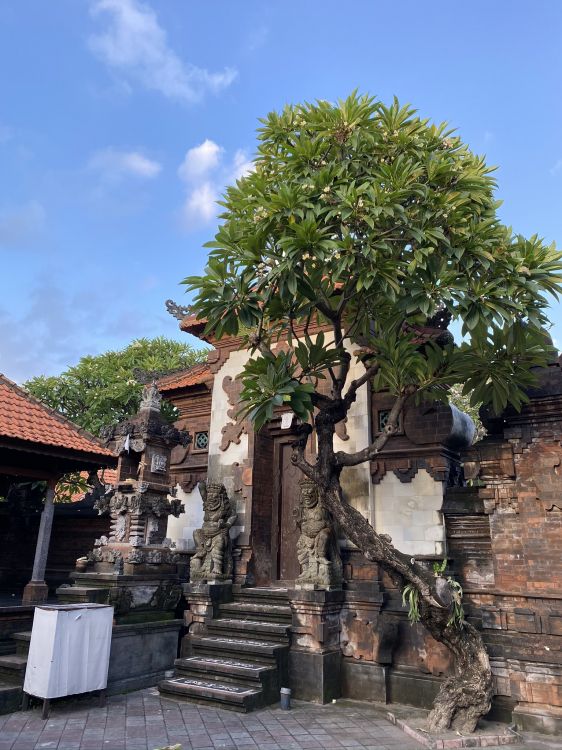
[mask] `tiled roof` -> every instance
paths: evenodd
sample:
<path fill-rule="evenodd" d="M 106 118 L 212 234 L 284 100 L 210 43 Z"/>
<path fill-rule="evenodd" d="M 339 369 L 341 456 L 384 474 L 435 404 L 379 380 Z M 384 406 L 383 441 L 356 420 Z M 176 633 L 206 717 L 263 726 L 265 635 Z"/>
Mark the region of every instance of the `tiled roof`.
<path fill-rule="evenodd" d="M 189 331 L 194 328 L 204 327 L 207 322 L 207 318 L 198 318 L 196 314 L 189 314 L 183 318 L 180 322 L 180 329 L 182 330 Z"/>
<path fill-rule="evenodd" d="M 103 446 L 97 439 L 45 405 L 0 373 L 0 437 L 8 438 L 30 442 L 44 446 L 57 447 L 73 451 L 101 456 L 113 457 L 113 453 Z"/>
<path fill-rule="evenodd" d="M 195 385 L 201 384 L 213 378 L 209 365 L 206 363 L 199 363 L 185 370 L 165 376 L 158 381 L 157 385 L 160 392 L 164 393 Z"/>

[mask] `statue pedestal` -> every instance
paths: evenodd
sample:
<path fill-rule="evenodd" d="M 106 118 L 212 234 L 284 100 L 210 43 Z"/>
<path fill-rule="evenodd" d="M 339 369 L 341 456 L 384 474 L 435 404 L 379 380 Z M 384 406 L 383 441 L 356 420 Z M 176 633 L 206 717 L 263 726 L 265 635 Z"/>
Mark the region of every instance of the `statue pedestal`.
<path fill-rule="evenodd" d="M 340 614 L 344 600 L 344 594 L 342 590 L 311 589 L 302 587 L 289 591 L 289 599 L 293 615 L 292 626 L 292 642 L 289 657 L 289 666 L 290 680 L 295 698 L 320 703 L 326 703 L 341 696 L 341 652 L 339 640 L 340 630 Z"/>
<path fill-rule="evenodd" d="M 226 582 L 211 582 L 191 583 L 183 585 L 183 594 L 188 604 L 188 608 L 184 614 L 184 624 L 188 629 L 190 635 L 200 635 L 205 633 L 209 622 L 218 615 L 220 603 L 232 602 L 232 581 Z M 189 650 L 188 646 L 183 646 L 190 640 L 185 638 L 182 647 L 182 657 L 189 655 L 183 650 Z"/>
<path fill-rule="evenodd" d="M 132 622 L 163 620 L 172 618 L 176 607 L 182 595 L 181 585 L 177 574 L 158 571 L 129 574 L 106 572 L 73 573 L 74 584 L 60 586 L 57 590 L 57 597 L 61 603 L 77 603 L 86 601 L 104 603 L 114 606 L 116 623 L 121 624 Z"/>

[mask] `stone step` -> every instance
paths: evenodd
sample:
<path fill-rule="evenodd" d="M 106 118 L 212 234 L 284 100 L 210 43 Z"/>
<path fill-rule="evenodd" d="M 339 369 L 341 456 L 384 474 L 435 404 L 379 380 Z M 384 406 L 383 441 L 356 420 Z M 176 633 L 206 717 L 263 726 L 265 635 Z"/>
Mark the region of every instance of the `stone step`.
<path fill-rule="evenodd" d="M 242 655 L 245 660 L 267 664 L 278 663 L 288 652 L 290 646 L 261 639 L 235 638 L 213 635 L 203 636 L 189 636 L 192 655 L 217 655 L 221 657 L 239 659 Z"/>
<path fill-rule="evenodd" d="M 29 651 L 29 647 L 31 638 L 31 631 L 26 631 L 22 632 L 17 632 L 12 634 L 12 638 L 16 644 L 16 653 L 19 655 L 27 655 Z"/>
<path fill-rule="evenodd" d="M 288 606 L 289 601 L 287 588 L 268 587 L 242 587 L 235 589 L 233 593 L 234 602 L 248 602 L 274 605 L 275 606 Z"/>
<path fill-rule="evenodd" d="M 282 642 L 288 642 L 291 626 L 287 624 L 268 621 L 231 618 L 224 618 L 220 617 L 212 620 L 208 625 L 207 630 L 210 635 L 232 634 L 233 637 L 241 637 L 246 636 L 251 639 L 266 640 L 276 640 Z"/>
<path fill-rule="evenodd" d="M 0 682 L 0 715 L 19 711 L 21 708 L 23 694 L 22 687 L 4 682 Z"/>
<path fill-rule="evenodd" d="M 220 605 L 220 616 L 229 617 L 237 619 L 245 619 L 266 621 L 271 621 L 281 623 L 291 624 L 292 620 L 292 612 L 289 605 L 278 605 L 256 601 L 245 602 L 241 601 L 234 602 Z"/>
<path fill-rule="evenodd" d="M 269 694 L 273 692 L 275 701 L 278 693 L 278 671 L 275 665 L 267 665 L 225 657 L 197 656 L 175 659 L 175 667 L 176 675 L 210 679 L 257 688 L 261 688 Z"/>
<path fill-rule="evenodd" d="M 259 688 L 255 688 L 207 679 L 202 679 L 187 677 L 176 677 L 159 683 L 159 691 L 163 694 L 177 698 L 183 698 L 193 702 L 218 705 L 223 708 L 244 712 L 263 706 L 263 691 Z"/>
<path fill-rule="evenodd" d="M 27 663 L 28 655 L 20 654 L 16 653 L 0 657 L 0 679 L 9 683 L 19 685 L 23 685 Z"/>

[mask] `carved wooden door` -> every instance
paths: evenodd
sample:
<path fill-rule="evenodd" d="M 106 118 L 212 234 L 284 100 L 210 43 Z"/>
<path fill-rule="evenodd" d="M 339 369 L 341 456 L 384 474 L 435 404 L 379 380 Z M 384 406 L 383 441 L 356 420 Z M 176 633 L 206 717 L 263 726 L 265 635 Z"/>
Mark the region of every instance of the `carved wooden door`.
<path fill-rule="evenodd" d="M 278 511 L 278 580 L 283 581 L 294 581 L 300 573 L 300 567 L 297 556 L 297 543 L 300 533 L 295 522 L 295 512 L 298 506 L 299 498 L 299 482 L 302 476 L 300 470 L 291 463 L 292 449 L 290 443 L 280 443 L 279 448 L 279 460 L 278 464 L 280 472 L 278 488 L 278 496 L 279 500 Z"/>

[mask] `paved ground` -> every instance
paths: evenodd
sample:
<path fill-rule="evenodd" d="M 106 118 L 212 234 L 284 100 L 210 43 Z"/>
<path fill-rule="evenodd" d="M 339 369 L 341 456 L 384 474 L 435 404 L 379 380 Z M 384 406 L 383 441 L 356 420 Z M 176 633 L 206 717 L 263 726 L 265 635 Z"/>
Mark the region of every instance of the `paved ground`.
<path fill-rule="evenodd" d="M 88 698 L 73 702 L 65 701 L 54 704 L 48 721 L 41 720 L 39 709 L 0 716 L 0 750 L 150 750 L 177 743 L 185 750 L 284 750 L 354 748 L 358 750 L 420 750 L 421 746 L 387 721 L 380 709 L 366 704 L 343 701 L 325 706 L 299 703 L 289 712 L 274 708 L 243 714 L 161 699 L 154 688 L 129 694 L 110 697 L 105 708 L 93 707 L 94 701 Z M 513 748 L 540 747 L 531 744 Z"/>

